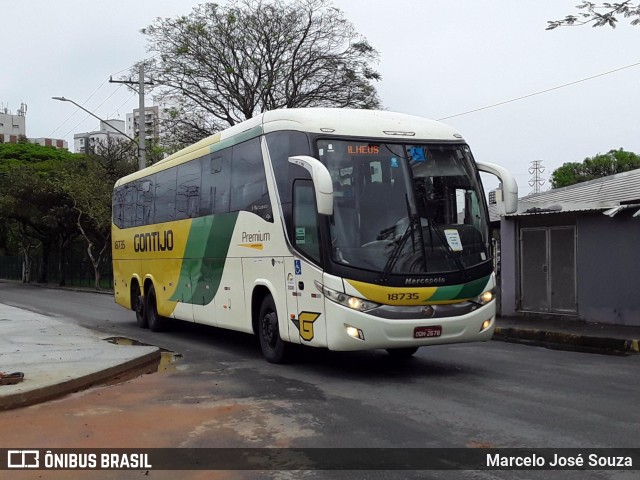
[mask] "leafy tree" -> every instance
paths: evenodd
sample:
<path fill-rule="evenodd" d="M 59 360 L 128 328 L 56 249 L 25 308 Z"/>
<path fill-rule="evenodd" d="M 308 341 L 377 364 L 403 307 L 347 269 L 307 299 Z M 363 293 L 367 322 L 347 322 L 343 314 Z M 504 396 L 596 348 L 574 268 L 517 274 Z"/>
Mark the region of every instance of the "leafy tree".
<path fill-rule="evenodd" d="M 630 1 L 616 2 L 611 3 L 607 2 L 597 4 L 593 2 L 583 0 L 576 8 L 582 11 L 574 15 L 568 15 L 563 19 L 548 22 L 547 30 L 551 30 L 561 26 L 578 26 L 588 24 L 592 24 L 593 27 L 609 26 L 616 29 L 618 18 L 622 17 L 630 20 L 631 25 L 636 25 L 640 24 L 640 3 Z"/>
<path fill-rule="evenodd" d="M 72 165 L 79 156 L 66 151 L 23 142 L 15 144 L 0 144 L 0 214 L 8 228 L 8 233 L 14 244 L 18 245 L 23 257 L 23 281 L 30 282 L 35 251 L 39 251 L 41 258 L 38 281 L 47 282 L 48 264 L 51 250 L 56 247 L 60 261 L 58 266 L 61 285 L 65 282 L 64 271 L 62 267 L 67 246 L 77 234 L 73 225 L 71 200 L 57 185 L 58 172 L 65 166 Z"/>
<path fill-rule="evenodd" d="M 100 290 L 100 268 L 105 259 L 109 257 L 110 252 L 111 224 L 111 198 L 114 184 L 117 179 L 135 171 L 137 167 L 137 161 L 131 154 L 131 143 L 110 138 L 105 142 L 98 142 L 95 146 L 94 152 L 73 164 L 69 164 L 60 171 L 60 184 L 62 189 L 71 200 L 75 214 L 75 227 L 85 242 L 87 255 L 94 269 L 94 287 Z"/>
<path fill-rule="evenodd" d="M 610 151 L 605 154 L 600 154 L 587 158 L 581 163 L 565 163 L 553 172 L 551 180 L 552 188 L 558 188 L 623 172 L 640 168 L 640 155 L 620 149 Z"/>
<path fill-rule="evenodd" d="M 160 18 L 142 32 L 148 39 L 148 51 L 155 54 L 145 65 L 146 71 L 153 79 L 163 97 L 172 97 L 174 104 L 164 129 L 173 134 L 173 142 L 183 145 L 191 143 L 262 112 L 278 108 L 311 107 L 335 107 L 376 108 L 381 105 L 373 83 L 382 77 L 372 66 L 378 60 L 378 53 L 329 0 L 232 0 L 223 6 L 213 3 L 200 4 L 188 15 L 175 18 Z"/>

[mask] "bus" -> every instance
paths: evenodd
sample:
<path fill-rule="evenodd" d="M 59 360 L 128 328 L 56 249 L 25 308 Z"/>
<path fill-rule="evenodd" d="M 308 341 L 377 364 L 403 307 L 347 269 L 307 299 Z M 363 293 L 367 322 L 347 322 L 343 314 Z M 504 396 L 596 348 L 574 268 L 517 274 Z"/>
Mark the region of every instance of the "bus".
<path fill-rule="evenodd" d="M 493 334 L 496 309 L 495 284 L 487 205 L 478 171 L 490 172 L 502 181 L 496 195 L 503 212 L 515 212 L 517 205 L 517 184 L 507 170 L 497 165 L 476 162 L 462 136 L 448 125 L 414 116 L 384 111 L 320 108 L 271 110 L 207 138 L 115 183 L 112 206 L 112 235 L 115 302 L 134 311 L 139 326 L 163 332 L 174 319 L 255 334 L 267 362 L 285 363 L 294 344 L 343 351 L 385 349 L 391 356 L 410 357 L 422 346 L 489 340 Z"/>

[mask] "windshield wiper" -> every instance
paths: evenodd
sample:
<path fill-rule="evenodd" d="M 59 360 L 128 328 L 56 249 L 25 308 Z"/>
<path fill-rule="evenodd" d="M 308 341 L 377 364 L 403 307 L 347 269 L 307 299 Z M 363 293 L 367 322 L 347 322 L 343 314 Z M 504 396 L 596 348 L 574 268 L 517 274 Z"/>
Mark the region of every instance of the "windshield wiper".
<path fill-rule="evenodd" d="M 407 209 L 407 213 L 409 221 L 409 225 L 400 238 L 394 241 L 396 244 L 386 263 L 380 278 L 380 282 L 386 282 L 390 273 L 393 269 L 409 237 L 411 237 L 413 246 L 415 246 L 414 230 L 416 222 L 416 216 L 411 214 L 410 207 L 407 194 L 405 194 L 405 201 Z"/>

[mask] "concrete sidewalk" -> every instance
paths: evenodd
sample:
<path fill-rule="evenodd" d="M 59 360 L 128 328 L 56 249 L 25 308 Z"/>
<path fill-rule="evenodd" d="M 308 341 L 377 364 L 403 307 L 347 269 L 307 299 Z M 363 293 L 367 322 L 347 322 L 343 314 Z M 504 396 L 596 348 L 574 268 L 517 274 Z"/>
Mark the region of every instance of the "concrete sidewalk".
<path fill-rule="evenodd" d="M 24 372 L 24 380 L 14 385 L 0 385 L 0 410 L 15 408 L 45 401 L 98 384 L 105 383 L 134 371 L 143 371 L 157 365 L 161 356 L 159 348 L 151 346 L 116 345 L 107 341 L 99 334 L 70 322 L 62 322 L 51 317 L 13 307 L 0 303 L 0 373 Z"/>
<path fill-rule="evenodd" d="M 161 358 L 160 348 L 150 346 L 125 345 L 110 343 L 104 336 L 70 322 L 62 322 L 53 317 L 39 314 L 0 303 L 0 373 L 24 372 L 24 380 L 14 385 L 0 385 L 0 411 L 45 401 L 101 384 L 133 375 L 155 370 Z M 494 340 L 508 341 L 568 350 L 613 354 L 630 354 L 639 352 L 640 336 L 640 327 L 626 327 L 611 325 L 561 321 L 556 319 L 499 318 L 496 321 Z"/>

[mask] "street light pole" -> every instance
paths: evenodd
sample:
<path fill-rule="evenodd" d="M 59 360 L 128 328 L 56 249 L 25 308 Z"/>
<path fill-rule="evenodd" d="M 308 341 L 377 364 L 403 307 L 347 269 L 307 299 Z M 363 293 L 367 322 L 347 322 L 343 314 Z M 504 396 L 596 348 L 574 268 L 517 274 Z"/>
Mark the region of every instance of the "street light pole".
<path fill-rule="evenodd" d="M 59 97 L 55 96 L 51 98 L 55 100 L 69 102 L 75 105 L 79 108 L 100 121 L 110 126 L 114 130 L 122 135 L 135 145 L 137 146 L 136 140 L 131 137 L 117 128 L 107 121 L 102 119 L 90 111 L 85 108 L 74 101 L 70 99 L 63 97 Z M 140 153 L 138 150 L 138 156 Z"/>

